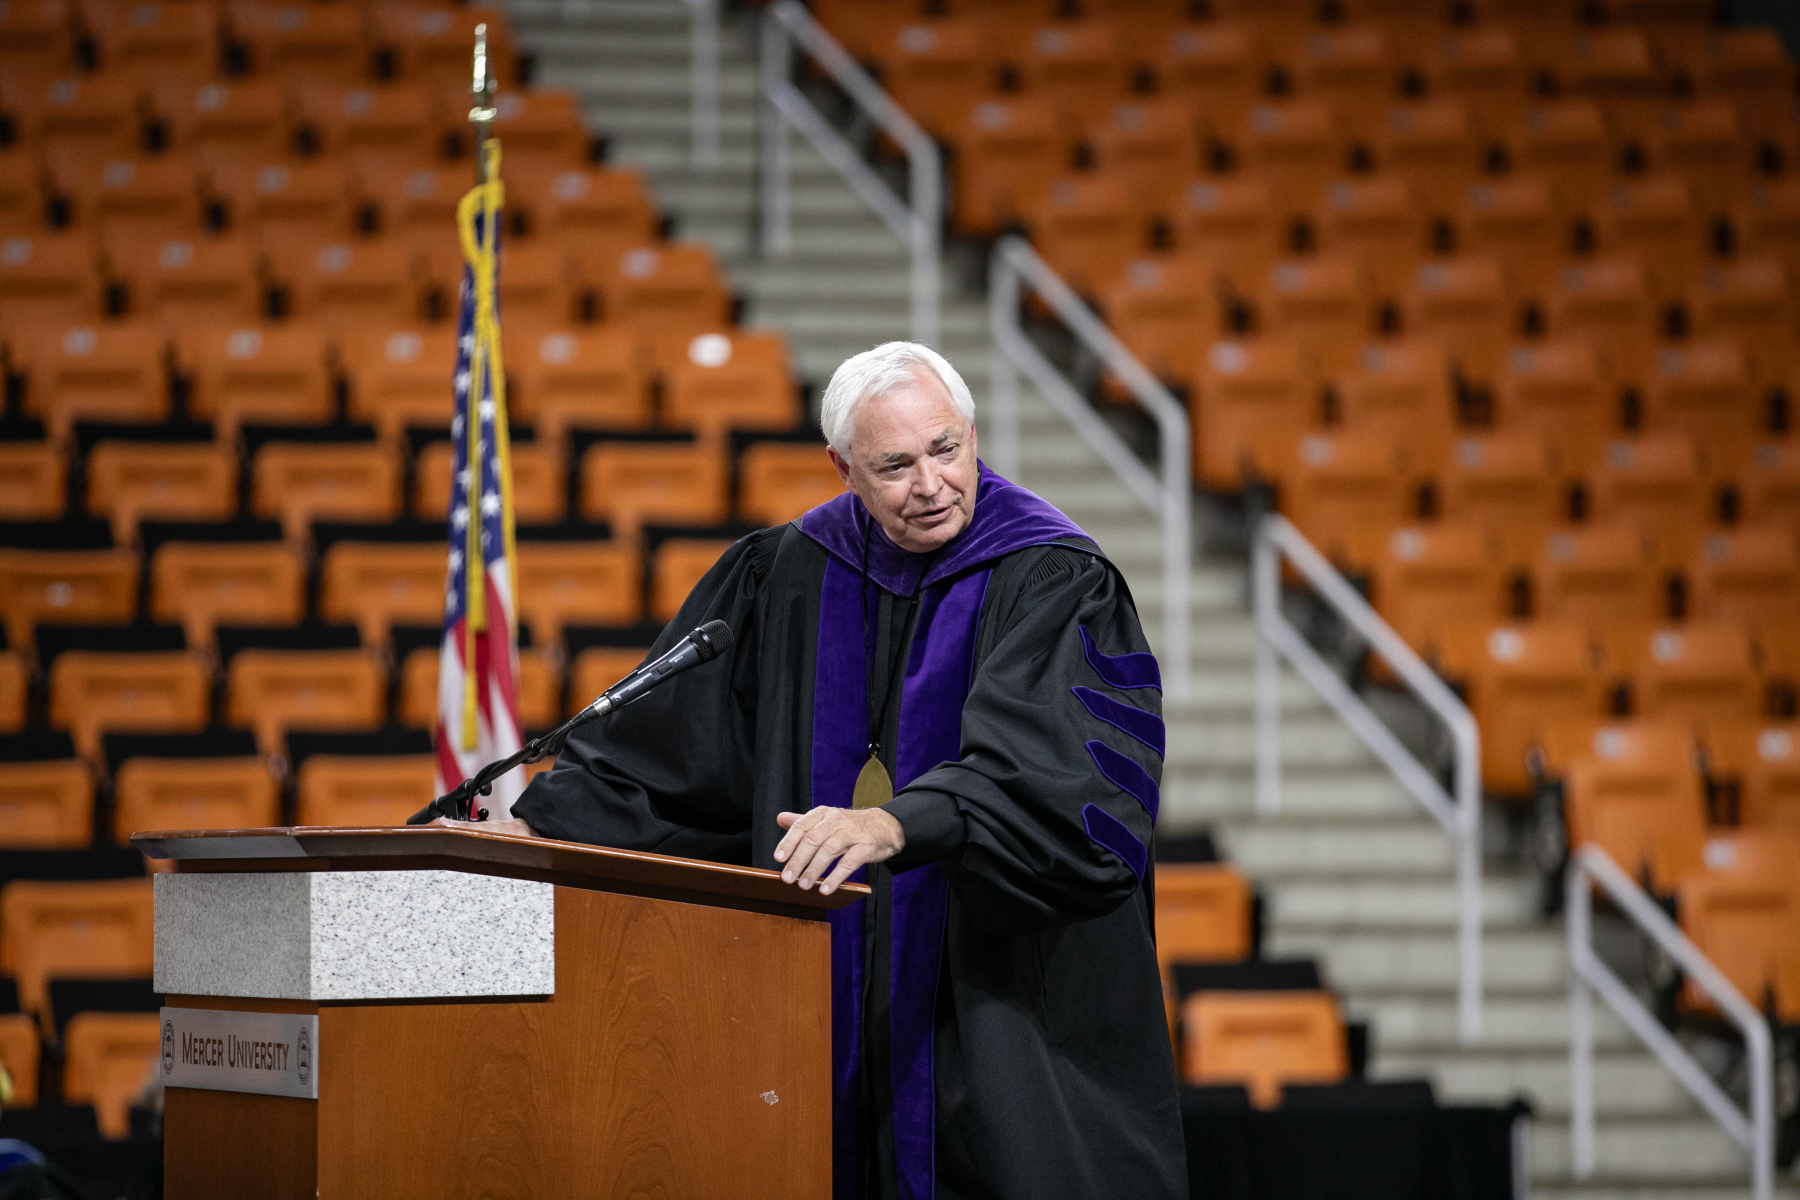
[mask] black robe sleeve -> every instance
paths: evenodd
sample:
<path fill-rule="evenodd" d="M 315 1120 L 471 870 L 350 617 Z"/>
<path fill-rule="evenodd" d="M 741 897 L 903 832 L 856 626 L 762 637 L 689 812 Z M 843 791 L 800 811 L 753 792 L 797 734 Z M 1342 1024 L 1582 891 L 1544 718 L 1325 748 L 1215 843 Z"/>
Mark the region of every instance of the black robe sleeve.
<path fill-rule="evenodd" d="M 780 527 L 749 535 L 732 546 L 695 587 L 650 651 L 650 659 L 661 655 L 690 630 L 712 619 L 724 619 L 734 631 L 734 646 L 719 658 L 675 677 L 630 706 L 575 732 L 551 770 L 537 777 L 513 806 L 513 813 L 545 837 L 736 864 L 749 864 L 751 804 L 743 783 L 752 767 L 758 659 L 756 605 Z"/>
<path fill-rule="evenodd" d="M 1113 912 L 1137 890 L 1150 842 L 1163 750 L 1160 691 L 1147 683 L 1148 647 L 1126 586 L 1108 562 L 1074 549 L 1054 546 L 1026 552 L 1013 571 L 997 570 L 990 587 L 1000 589 L 984 621 L 980 658 L 962 718 L 960 761 L 943 763 L 916 779 L 887 806 L 906 830 L 907 844 L 894 867 L 939 860 L 979 927 L 996 934 L 1035 932 Z M 1095 833 L 1124 850 L 1123 856 L 1096 839 Z"/>

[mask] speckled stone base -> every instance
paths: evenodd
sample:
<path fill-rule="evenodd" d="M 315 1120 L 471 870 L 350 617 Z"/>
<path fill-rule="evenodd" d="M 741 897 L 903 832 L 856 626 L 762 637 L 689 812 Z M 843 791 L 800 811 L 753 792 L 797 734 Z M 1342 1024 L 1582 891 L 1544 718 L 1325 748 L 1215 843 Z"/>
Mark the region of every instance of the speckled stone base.
<path fill-rule="evenodd" d="M 554 990 L 554 916 L 552 884 L 444 871 L 207 874 L 155 875 L 155 988 L 160 993 L 307 1000 L 347 1000 L 552 994 Z"/>

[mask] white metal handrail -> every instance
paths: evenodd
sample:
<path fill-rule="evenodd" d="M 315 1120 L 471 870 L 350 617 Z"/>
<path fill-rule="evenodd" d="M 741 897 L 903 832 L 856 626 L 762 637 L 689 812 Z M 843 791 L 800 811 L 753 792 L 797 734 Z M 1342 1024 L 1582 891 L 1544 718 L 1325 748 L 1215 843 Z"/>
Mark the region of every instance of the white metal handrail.
<path fill-rule="evenodd" d="M 990 260 L 990 331 L 995 351 L 990 362 L 990 459 L 1003 474 L 1017 475 L 1020 463 L 1018 376 L 1022 371 L 1160 523 L 1163 561 L 1164 632 L 1161 658 L 1166 696 L 1182 702 L 1191 698 L 1190 627 L 1191 532 L 1191 442 L 1187 412 L 1024 239 L 1010 234 L 999 241 Z M 1160 480 L 1025 335 L 1021 326 L 1021 300 L 1027 285 L 1120 380 L 1155 421 L 1159 432 Z"/>
<path fill-rule="evenodd" d="M 1279 662 L 1285 657 L 1309 685 L 1320 694 L 1359 739 L 1441 825 L 1456 845 L 1458 956 L 1458 1032 L 1461 1043 L 1472 1044 L 1480 1040 L 1482 1015 L 1481 812 L 1479 732 L 1470 710 L 1296 527 L 1280 514 L 1268 514 L 1256 529 L 1252 554 L 1252 600 L 1256 635 L 1254 669 L 1255 719 L 1255 803 L 1260 814 L 1278 813 L 1281 799 Z M 1286 618 L 1281 611 L 1280 563 L 1283 557 L 1392 670 L 1407 687 L 1450 731 L 1454 750 L 1453 790 L 1450 794 Z"/>
<path fill-rule="evenodd" d="M 1748 1149 L 1751 1156 L 1751 1189 L 1754 1200 L 1766 1200 L 1773 1195 L 1774 1161 L 1773 1068 L 1772 1034 L 1764 1017 L 1604 850 L 1590 843 L 1573 852 L 1566 876 L 1566 930 L 1570 968 L 1571 1140 L 1574 1175 L 1583 1179 L 1595 1171 L 1594 1041 L 1590 992 L 1595 990 L 1734 1140 Z M 1597 884 L 1625 916 L 1679 965 L 1689 978 L 1708 994 L 1744 1037 L 1749 1065 L 1750 1111 L 1744 1114 L 1675 1038 L 1592 949 L 1592 888 Z"/>
<path fill-rule="evenodd" d="M 721 61 L 719 0 L 684 0 L 690 9 L 690 64 L 692 165 L 695 169 L 708 171 L 718 168 L 720 161 L 720 85 Z"/>
<path fill-rule="evenodd" d="M 761 42 L 763 102 L 760 128 L 761 245 L 765 255 L 786 255 L 791 249 L 788 125 L 799 129 L 821 155 L 911 251 L 910 326 L 912 339 L 929 344 L 939 340 L 942 206 L 942 159 L 934 141 L 796 0 L 778 0 L 763 12 Z M 870 119 L 905 152 L 909 165 L 909 204 L 901 199 L 791 80 L 796 47 L 818 65 Z"/>

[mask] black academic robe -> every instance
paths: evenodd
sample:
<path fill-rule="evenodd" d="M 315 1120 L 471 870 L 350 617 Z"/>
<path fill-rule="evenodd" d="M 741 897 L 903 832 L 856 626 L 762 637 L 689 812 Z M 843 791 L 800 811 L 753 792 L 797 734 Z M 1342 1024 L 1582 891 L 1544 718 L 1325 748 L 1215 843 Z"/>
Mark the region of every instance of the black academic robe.
<path fill-rule="evenodd" d="M 1153 944 L 1152 834 L 1163 746 L 1159 678 L 1124 581 L 1082 532 L 1046 502 L 983 469 L 971 527 L 935 555 L 909 555 L 890 542 L 849 494 L 790 524 L 739 540 L 695 588 L 650 655 L 706 620 L 725 619 L 736 635 L 732 650 L 573 737 L 552 770 L 536 778 L 512 810 L 543 836 L 767 868 L 782 836 L 775 814 L 848 801 L 856 774 L 868 756 L 871 714 L 885 714 L 878 750 L 899 791 L 888 807 L 907 833 L 900 856 L 858 874 L 875 895 L 833 914 L 834 1190 L 837 1200 L 1126 1197 L 1169 1200 L 1186 1195 L 1186 1170 L 1174 1070 Z"/>

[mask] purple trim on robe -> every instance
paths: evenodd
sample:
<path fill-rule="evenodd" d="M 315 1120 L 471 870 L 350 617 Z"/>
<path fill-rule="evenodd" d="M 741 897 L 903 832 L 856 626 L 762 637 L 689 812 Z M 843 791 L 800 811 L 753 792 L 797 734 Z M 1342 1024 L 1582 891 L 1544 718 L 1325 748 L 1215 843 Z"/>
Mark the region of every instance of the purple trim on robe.
<path fill-rule="evenodd" d="M 1085 745 L 1101 774 L 1116 786 L 1135 798 L 1154 822 L 1159 810 L 1160 795 L 1157 783 L 1139 764 L 1100 741 L 1090 739 Z"/>
<path fill-rule="evenodd" d="M 863 599 L 859 573 L 834 560 L 828 561 L 823 581 L 815 676 L 811 777 L 811 804 L 849 807 L 855 781 L 868 756 L 866 704 L 866 634 L 858 611 Z M 865 901 L 859 901 L 830 912 L 832 963 L 833 1190 L 836 1197 L 855 1197 L 859 1190 L 857 1107 L 862 1089 L 861 1027 L 865 969 Z M 850 879 L 866 883 L 866 870 L 859 869 Z"/>
<path fill-rule="evenodd" d="M 1094 842 L 1118 856 L 1131 869 L 1141 882 L 1148 859 L 1148 850 L 1126 826 L 1096 804 L 1088 803 L 1082 808 L 1082 817 L 1089 836 Z"/>
<path fill-rule="evenodd" d="M 1160 756 L 1165 755 L 1165 727 L 1163 721 L 1155 715 L 1117 701 L 1105 694 L 1077 684 L 1071 690 L 1089 713 L 1093 717 L 1118 729 L 1140 742 Z"/>
<path fill-rule="evenodd" d="M 1144 652 L 1113 656 L 1100 651 L 1087 627 L 1083 625 L 1078 628 L 1085 656 L 1090 666 L 1104 682 L 1118 689 L 1154 688 L 1160 691 L 1160 670 L 1154 655 Z"/>
<path fill-rule="evenodd" d="M 1074 538 L 1091 540 L 1081 528 L 1048 502 L 980 465 L 976 505 L 969 527 L 933 557 L 909 554 L 891 541 L 878 525 L 869 537 L 870 516 L 854 494 L 846 492 L 801 516 L 800 530 L 844 564 L 860 573 L 865 539 L 869 547 L 869 578 L 893 594 L 910 597 L 918 590 L 1023 548 Z"/>

